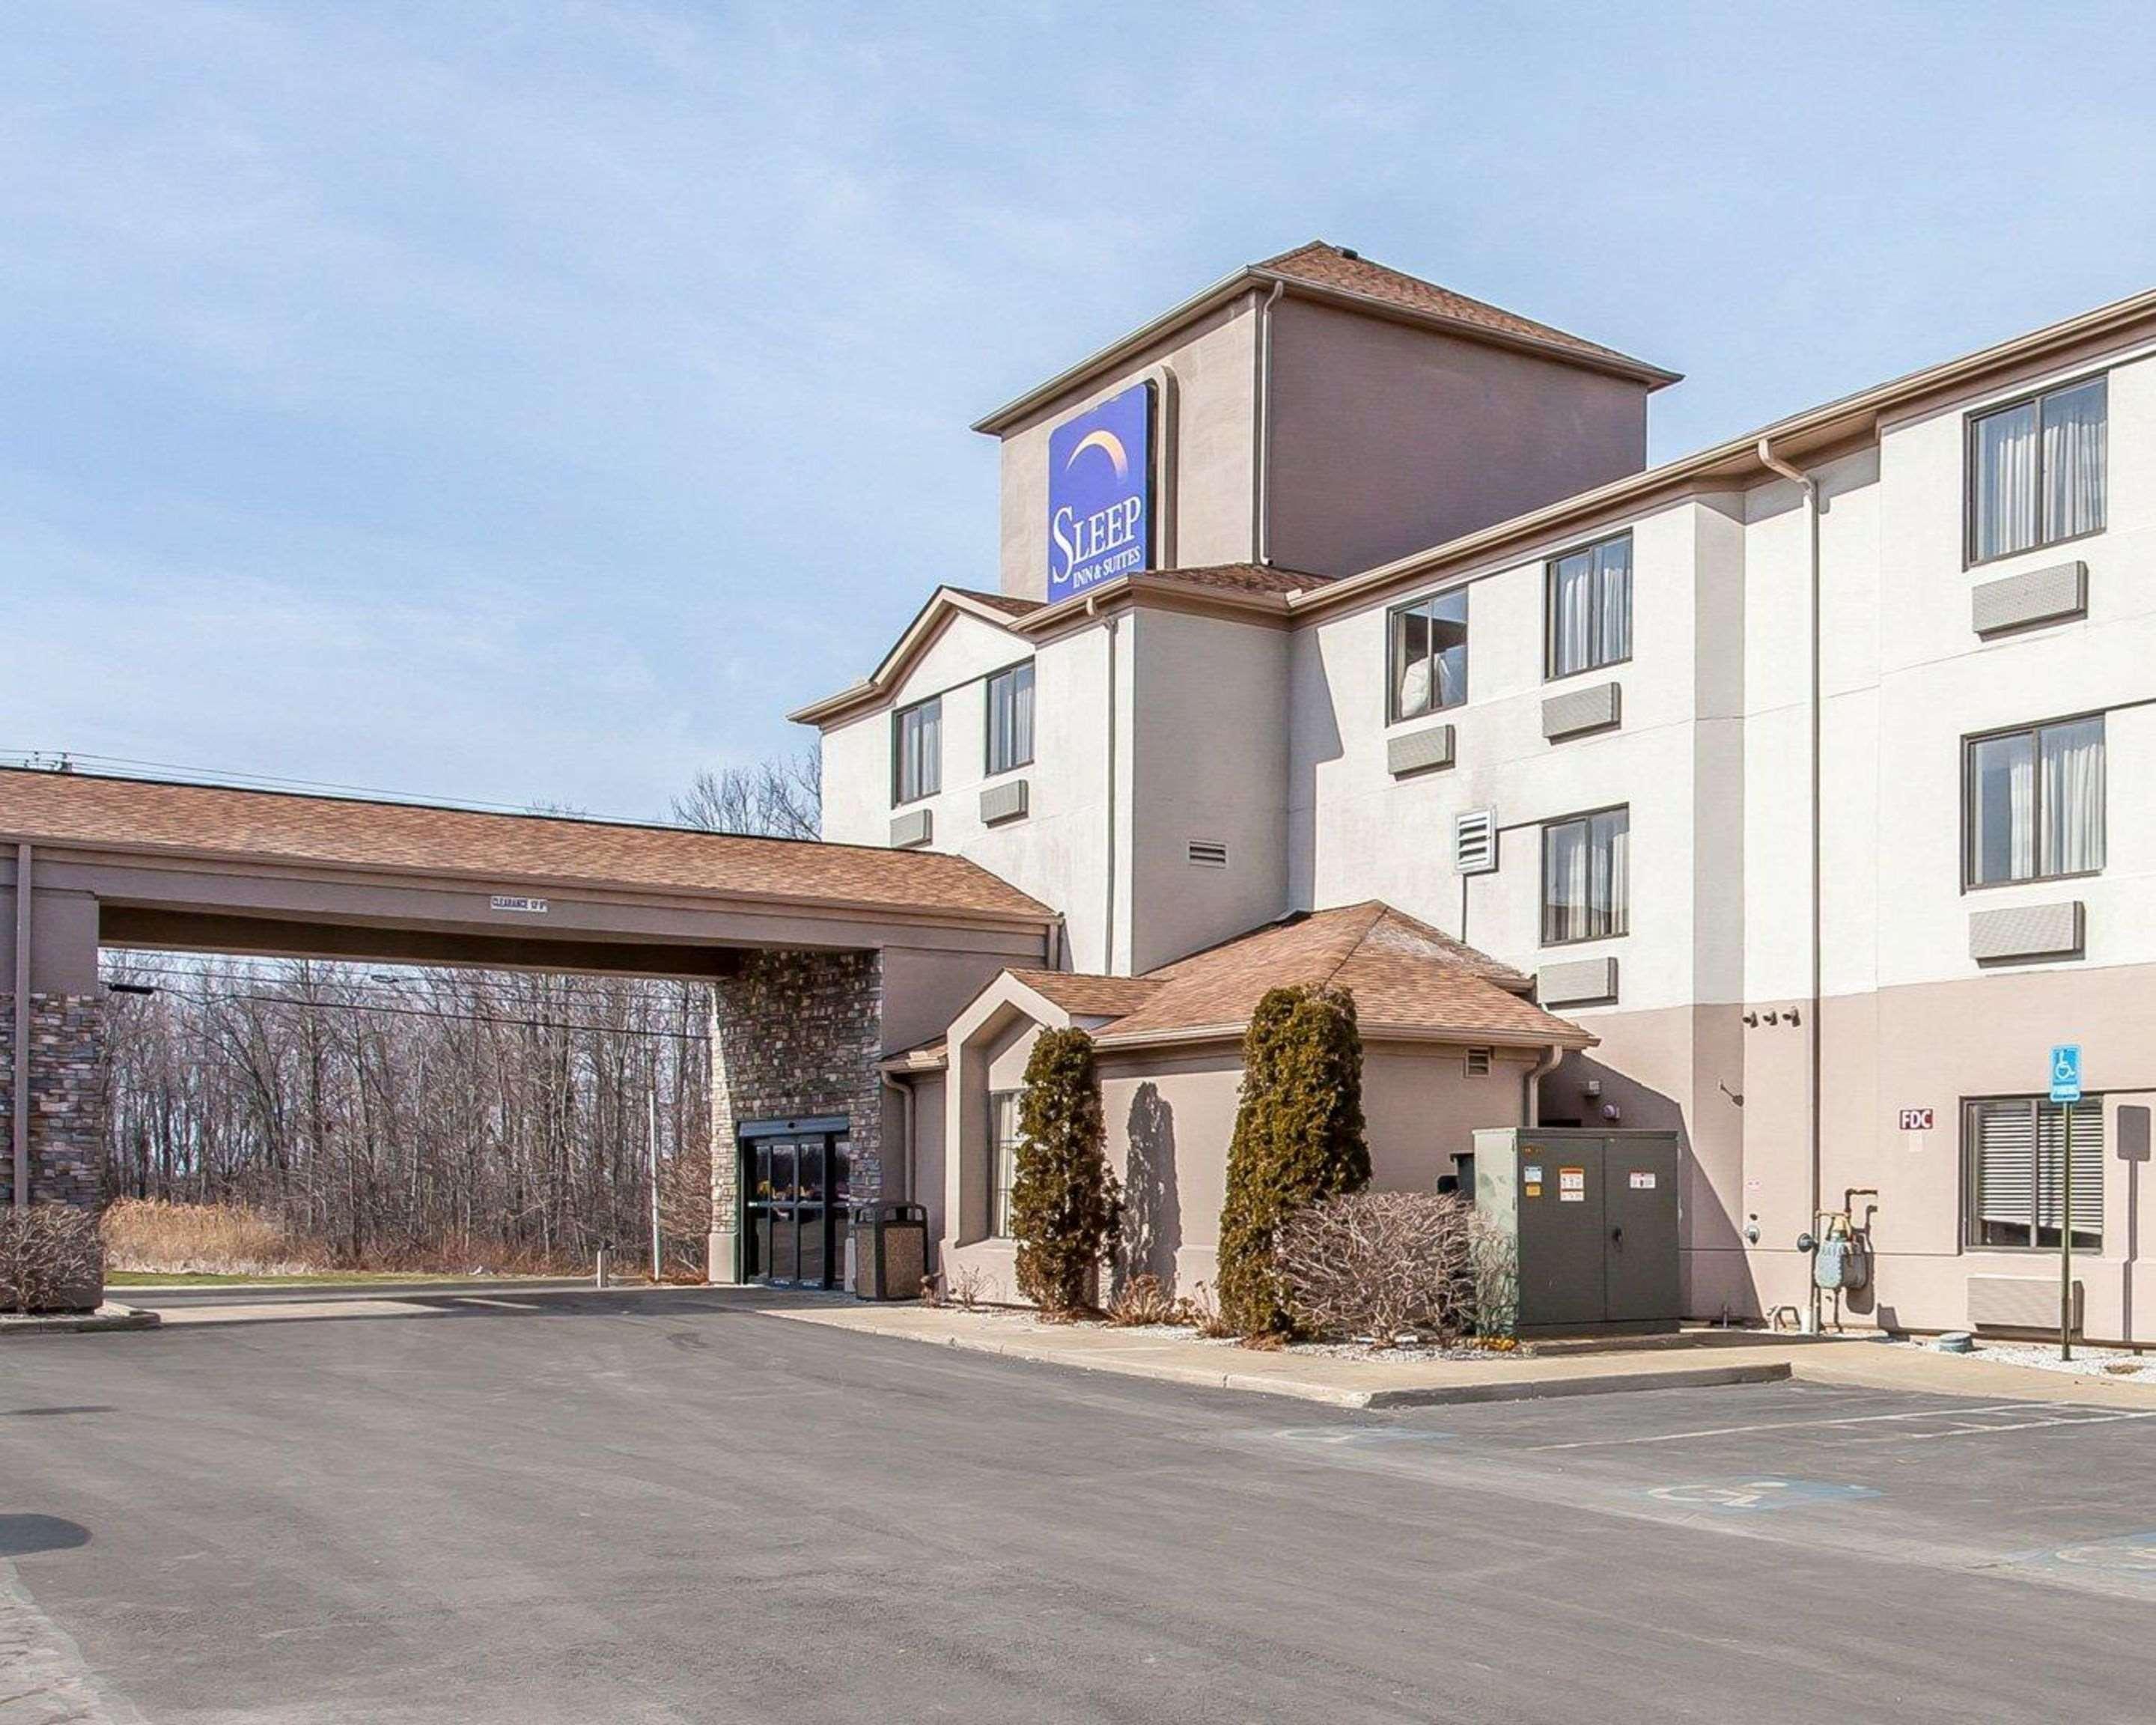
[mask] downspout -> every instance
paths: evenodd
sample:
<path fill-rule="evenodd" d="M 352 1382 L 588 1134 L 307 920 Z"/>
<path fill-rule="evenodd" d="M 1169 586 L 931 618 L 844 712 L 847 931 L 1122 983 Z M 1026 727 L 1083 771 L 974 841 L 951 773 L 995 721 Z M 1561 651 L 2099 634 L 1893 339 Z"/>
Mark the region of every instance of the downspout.
<path fill-rule="evenodd" d="M 1101 974 L 1112 975 L 1116 892 L 1117 804 L 1118 617 L 1111 614 L 1105 618 L 1107 660 L 1106 694 L 1106 778 L 1105 916 Z M 1088 595 L 1086 614 L 1090 617 L 1099 616 L 1096 597 Z"/>
<path fill-rule="evenodd" d="M 13 1010 L 13 1086 L 11 1105 L 13 1205 L 18 1211 L 28 1208 L 30 1174 L 28 1141 L 31 1029 L 32 846 L 26 841 L 17 845 L 15 879 L 15 941 Z"/>
<path fill-rule="evenodd" d="M 1522 1123 L 1525 1129 L 1532 1130 L 1539 1127 L 1539 1084 L 1541 1080 L 1554 1071 L 1562 1060 L 1565 1050 L 1561 1045 L 1552 1044 L 1548 1046 L 1541 1058 L 1526 1074 L 1523 1081 Z"/>
<path fill-rule="evenodd" d="M 905 1178 L 905 1200 L 911 1204 L 917 1203 L 916 1157 L 916 1090 L 911 1082 L 902 1083 L 887 1072 L 879 1073 L 885 1090 L 899 1094 L 902 1102 L 901 1161 Z"/>
<path fill-rule="evenodd" d="M 1822 796 L 1821 557 L 1820 501 L 1816 480 L 1772 453 L 1768 439 L 1761 438 L 1756 449 L 1759 461 L 1770 470 L 1799 485 L 1806 501 L 1809 547 L 1810 675 L 1809 695 L 1810 834 L 1810 944 L 1808 1116 L 1809 1119 L 1810 1211 L 1804 1226 L 1808 1234 L 1815 1226 L 1822 1203 L 1822 1045 L 1820 1014 L 1822 991 Z M 1816 1334 L 1820 1324 L 1820 1291 L 1815 1285 L 1810 1289 L 1807 1329 Z"/>
<path fill-rule="evenodd" d="M 1270 565 L 1270 449 L 1271 419 L 1270 409 L 1270 310 L 1284 293 L 1285 283 L 1276 280 L 1269 295 L 1258 304 L 1255 348 L 1256 376 L 1255 380 L 1252 517 L 1253 522 L 1253 561 L 1261 565 Z"/>

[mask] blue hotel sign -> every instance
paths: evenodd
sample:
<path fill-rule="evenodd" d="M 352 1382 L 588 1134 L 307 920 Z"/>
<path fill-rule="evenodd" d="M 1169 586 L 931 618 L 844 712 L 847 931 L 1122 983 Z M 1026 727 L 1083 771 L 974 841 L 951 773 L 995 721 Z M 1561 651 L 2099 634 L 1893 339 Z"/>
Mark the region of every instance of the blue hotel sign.
<path fill-rule="evenodd" d="M 1153 384 L 1142 382 L 1050 432 L 1048 600 L 1052 603 L 1112 578 L 1147 569 L 1152 564 L 1152 454 Z"/>

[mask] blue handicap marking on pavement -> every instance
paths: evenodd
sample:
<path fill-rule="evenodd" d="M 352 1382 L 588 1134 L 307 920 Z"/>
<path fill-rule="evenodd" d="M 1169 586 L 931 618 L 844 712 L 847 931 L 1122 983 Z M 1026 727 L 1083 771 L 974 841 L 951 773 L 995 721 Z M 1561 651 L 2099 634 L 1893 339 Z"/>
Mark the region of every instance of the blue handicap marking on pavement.
<path fill-rule="evenodd" d="M 1865 1499 L 1881 1496 L 1876 1489 L 1854 1485 L 1772 1477 L 1755 1479 L 1688 1482 L 1651 1488 L 1645 1495 L 1666 1503 L 1718 1512 L 1744 1514 L 1779 1509 L 1802 1504 Z"/>
<path fill-rule="evenodd" d="M 2062 1045 L 2052 1046 L 2050 1060 L 2050 1100 L 2056 1103 L 2071 1103 L 2082 1101 L 2082 1050 L 2078 1045 Z"/>
<path fill-rule="evenodd" d="M 1336 1426 L 1284 1429 L 1275 1435 L 1278 1439 L 1292 1443 L 1324 1447 L 1380 1447 L 1405 1444 L 1424 1444 L 1450 1440 L 1450 1433 L 1410 1426 Z"/>
<path fill-rule="evenodd" d="M 2062 1568 L 2140 1579 L 2156 1584 L 2156 1530 L 2079 1543 L 2033 1554 L 2020 1561 L 2039 1567 Z"/>

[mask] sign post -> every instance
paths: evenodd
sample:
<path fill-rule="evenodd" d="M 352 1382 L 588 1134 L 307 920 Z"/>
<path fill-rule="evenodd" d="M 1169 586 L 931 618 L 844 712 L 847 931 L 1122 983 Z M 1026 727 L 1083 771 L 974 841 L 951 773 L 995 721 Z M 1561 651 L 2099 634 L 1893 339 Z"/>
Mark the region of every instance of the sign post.
<path fill-rule="evenodd" d="M 2076 1044 L 2053 1046 L 2050 1063 L 2050 1099 L 2063 1109 L 2062 1164 L 2061 1176 L 2061 1360 L 2071 1360 L 2072 1305 L 2071 1258 L 2072 1142 L 2075 1105 L 2082 1100 L 2082 1050 Z"/>

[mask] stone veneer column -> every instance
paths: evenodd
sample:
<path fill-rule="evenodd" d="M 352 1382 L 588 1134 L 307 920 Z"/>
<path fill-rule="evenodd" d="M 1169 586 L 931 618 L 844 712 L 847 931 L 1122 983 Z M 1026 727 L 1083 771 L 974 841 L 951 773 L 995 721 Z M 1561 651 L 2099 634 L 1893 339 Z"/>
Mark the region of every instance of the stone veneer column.
<path fill-rule="evenodd" d="M 31 997 L 30 1082 L 32 1101 L 29 1120 L 30 1197 L 33 1202 L 59 1201 L 93 1208 L 99 1199 L 103 1121 L 102 1008 L 96 996 L 38 993 Z M 13 998 L 0 994 L 0 1200 L 13 1203 L 13 1163 L 12 1153 Z"/>
<path fill-rule="evenodd" d="M 714 984 L 711 1014 L 711 1219 L 707 1276 L 711 1282 L 732 1282 L 737 1276 L 738 1132 L 742 1124 L 764 1120 L 839 1115 L 850 1122 L 852 1202 L 873 1202 L 882 1192 L 881 959 L 876 952 L 750 952 L 739 972 Z"/>

